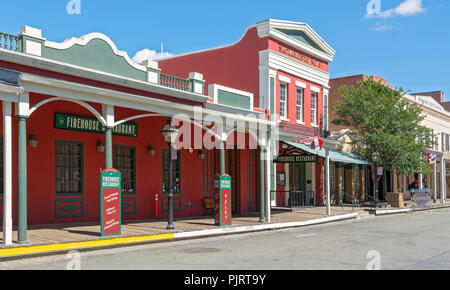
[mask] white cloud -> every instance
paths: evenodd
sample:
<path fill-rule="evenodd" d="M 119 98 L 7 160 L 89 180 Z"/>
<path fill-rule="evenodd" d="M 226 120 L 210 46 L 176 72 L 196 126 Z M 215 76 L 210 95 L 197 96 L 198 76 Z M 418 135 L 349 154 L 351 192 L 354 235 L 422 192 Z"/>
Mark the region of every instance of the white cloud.
<path fill-rule="evenodd" d="M 377 14 L 366 14 L 366 18 L 380 18 L 385 19 L 396 16 L 400 16 L 407 17 L 414 16 L 421 13 L 424 13 L 426 10 L 423 6 L 422 0 L 405 0 L 396 7 L 394 8 L 383 11 Z"/>
<path fill-rule="evenodd" d="M 132 59 L 135 62 L 139 64 L 146 60 L 151 60 L 156 61 L 164 59 L 172 56 L 175 55 L 167 52 L 165 52 L 161 53 L 154 50 L 147 49 L 143 49 L 143 50 L 138 51 Z"/>
<path fill-rule="evenodd" d="M 417 14 L 419 14 L 425 11 L 425 9 L 422 5 L 422 0 L 407 0 L 405 1 L 395 8 L 395 13 L 402 16 L 413 16 Z"/>

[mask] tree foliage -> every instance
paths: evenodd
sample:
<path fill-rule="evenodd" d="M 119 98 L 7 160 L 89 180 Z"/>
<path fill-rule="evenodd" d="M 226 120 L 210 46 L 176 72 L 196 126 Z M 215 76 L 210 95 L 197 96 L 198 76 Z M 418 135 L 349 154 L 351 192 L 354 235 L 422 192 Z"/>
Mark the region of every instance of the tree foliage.
<path fill-rule="evenodd" d="M 423 173 L 430 174 L 430 168 L 424 155 L 434 143 L 431 130 L 421 125 L 425 117 L 422 113 L 422 109 L 417 105 L 408 101 L 401 96 L 405 93 L 400 89 L 396 90 L 369 79 L 358 83 L 358 87 L 348 86 L 343 86 L 338 90 L 341 98 L 333 108 L 338 117 L 334 120 L 332 124 L 348 126 L 352 128 L 357 139 L 365 145 L 361 148 L 359 154 L 365 160 L 372 163 L 372 152 L 377 151 L 380 156 L 379 165 L 389 170 L 394 170 L 398 173 L 403 174 Z"/>

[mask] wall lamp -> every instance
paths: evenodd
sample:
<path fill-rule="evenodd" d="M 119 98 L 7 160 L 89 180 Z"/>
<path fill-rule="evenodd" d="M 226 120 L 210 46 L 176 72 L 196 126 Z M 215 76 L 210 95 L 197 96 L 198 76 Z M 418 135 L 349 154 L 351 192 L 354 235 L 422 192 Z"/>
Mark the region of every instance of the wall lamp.
<path fill-rule="evenodd" d="M 97 151 L 102 153 L 105 152 L 105 146 L 101 140 L 98 140 L 97 143 Z"/>
<path fill-rule="evenodd" d="M 152 145 L 148 145 L 148 148 L 147 148 L 149 156 L 152 157 L 156 156 L 155 155 L 155 151 L 156 152 L 153 146 Z"/>
<path fill-rule="evenodd" d="M 32 133 L 31 133 L 28 138 L 28 144 L 30 148 L 37 148 L 38 144 L 38 140 L 34 134 Z"/>
<path fill-rule="evenodd" d="M 200 160 L 204 160 L 205 157 L 204 150 L 198 150 L 198 157 Z"/>

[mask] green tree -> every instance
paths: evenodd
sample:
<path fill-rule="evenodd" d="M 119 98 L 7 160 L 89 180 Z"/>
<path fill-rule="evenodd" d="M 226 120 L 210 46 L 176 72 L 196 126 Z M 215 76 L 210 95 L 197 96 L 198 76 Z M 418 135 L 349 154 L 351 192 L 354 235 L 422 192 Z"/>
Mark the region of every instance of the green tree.
<path fill-rule="evenodd" d="M 378 164 L 386 169 L 397 173 L 406 175 L 416 173 L 429 174 L 431 170 L 424 155 L 434 142 L 431 130 L 419 124 L 426 118 L 422 113 L 422 109 L 417 105 L 408 101 L 402 97 L 404 91 L 391 88 L 369 79 L 358 82 L 358 87 L 350 86 L 343 86 L 339 88 L 340 99 L 333 108 L 338 117 L 333 120 L 333 124 L 347 126 L 353 130 L 357 140 L 365 145 L 358 152 L 363 159 L 372 163 L 372 152 L 377 151 L 381 157 Z M 372 181 L 375 182 L 375 168 L 372 164 Z M 373 193 L 375 200 L 375 187 Z"/>

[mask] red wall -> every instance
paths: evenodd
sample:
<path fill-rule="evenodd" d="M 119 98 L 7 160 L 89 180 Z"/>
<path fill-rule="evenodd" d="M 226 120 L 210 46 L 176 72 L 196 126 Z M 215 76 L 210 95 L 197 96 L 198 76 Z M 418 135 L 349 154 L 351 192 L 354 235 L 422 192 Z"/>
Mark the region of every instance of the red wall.
<path fill-rule="evenodd" d="M 38 147 L 34 149 L 27 147 L 28 225 L 63 223 L 94 222 L 100 222 L 100 170 L 105 167 L 105 153 L 99 153 L 96 146 L 98 139 L 105 143 L 105 134 L 100 134 L 57 129 L 54 128 L 55 112 L 89 117 L 93 116 L 88 110 L 71 102 L 58 101 L 46 104 L 35 111 L 27 121 L 27 135 L 32 133 L 38 138 Z M 168 148 L 160 132 L 167 119 L 163 117 L 142 118 L 132 122 L 138 123 L 138 138 L 113 135 L 113 144 L 131 146 L 136 147 L 136 195 L 129 195 L 123 194 L 122 198 L 137 197 L 137 214 L 122 215 L 124 220 L 154 219 L 155 215 L 155 208 L 154 195 L 158 193 L 161 201 L 162 165 L 162 150 Z M 55 140 L 62 140 L 82 142 L 84 155 L 83 178 L 84 196 L 56 196 L 55 189 Z M 182 149 L 181 154 L 181 165 L 182 211 L 174 211 L 174 217 L 203 216 L 203 160 L 198 159 L 198 150 L 191 151 Z M 247 159 L 248 150 L 239 150 L 238 161 L 245 159 L 242 163 L 238 163 L 238 203 L 240 207 L 239 212 L 243 214 L 247 213 L 246 205 L 248 200 Z M 60 218 L 55 218 L 55 199 L 79 199 L 84 198 L 85 213 L 84 217 Z M 13 222 L 17 223 L 17 118 L 13 116 Z M 115 112 L 116 120 L 144 113 L 143 112 L 116 107 Z M 30 106 L 36 104 L 49 96 L 30 93 Z M 147 150 L 148 145 L 155 147 L 156 153 L 154 157 L 149 156 Z M 161 203 L 158 210 L 160 218 L 166 218 L 168 213 L 161 213 Z M 101 105 L 90 103 L 97 110 L 101 113 Z M 3 119 L 0 112 L 0 126 Z M 246 145 L 249 139 L 246 135 Z M 189 209 L 188 204 L 193 204 Z"/>
<path fill-rule="evenodd" d="M 268 49 L 268 38 L 259 39 L 256 28 L 250 28 L 239 42 L 231 46 L 187 55 L 159 61 L 159 66 L 162 70 L 162 73 L 173 75 L 183 78 L 188 78 L 189 72 L 197 72 L 203 74 L 205 81 L 205 94 L 208 95 L 208 85 L 214 83 L 253 93 L 254 95 L 254 106 L 259 108 L 259 51 Z"/>

